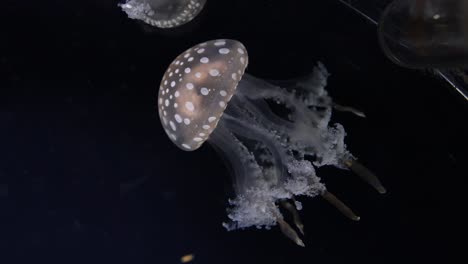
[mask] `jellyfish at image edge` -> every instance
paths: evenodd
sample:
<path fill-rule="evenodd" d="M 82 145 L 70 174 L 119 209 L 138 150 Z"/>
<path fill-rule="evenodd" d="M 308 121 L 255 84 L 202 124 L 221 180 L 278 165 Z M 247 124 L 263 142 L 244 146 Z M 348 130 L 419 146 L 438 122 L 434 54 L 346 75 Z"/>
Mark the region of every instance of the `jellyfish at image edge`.
<path fill-rule="evenodd" d="M 235 196 L 229 201 L 228 216 L 230 221 L 222 225 L 228 230 L 241 229 L 253 226 L 259 228 L 279 225 L 281 232 L 300 246 L 304 245 L 297 231 L 304 235 L 304 229 L 298 211 L 302 209 L 302 204 L 294 199 L 298 196 L 322 197 L 350 219 L 360 220 L 354 212 L 327 189 L 315 172 L 316 167 L 330 165 L 343 169 L 350 169 L 381 193 L 387 192 L 376 176 L 357 161 L 344 144 L 345 130 L 340 124 L 329 125 L 332 109 L 351 112 L 363 117 L 363 113 L 349 107 L 334 104 L 324 88 L 327 82 L 328 72 L 322 64 L 318 64 L 311 75 L 301 80 L 287 82 L 281 87 L 244 73 L 248 63 L 247 51 L 243 44 L 235 40 L 222 39 L 205 42 L 197 45 L 180 54 L 170 65 L 164 75 L 159 88 L 158 103 L 159 116 L 165 131 L 174 144 L 186 151 L 196 150 L 206 141 L 225 157 L 232 173 Z M 273 101 L 283 106 L 285 111 L 273 111 L 268 101 Z M 280 210 L 292 215 L 293 225 L 287 224 Z"/>
<path fill-rule="evenodd" d="M 126 12 L 129 18 L 140 20 L 150 25 L 162 28 L 170 28 L 179 26 L 189 22 L 197 16 L 204 7 L 206 0 L 126 0 L 124 4 L 119 4 L 123 11 Z"/>

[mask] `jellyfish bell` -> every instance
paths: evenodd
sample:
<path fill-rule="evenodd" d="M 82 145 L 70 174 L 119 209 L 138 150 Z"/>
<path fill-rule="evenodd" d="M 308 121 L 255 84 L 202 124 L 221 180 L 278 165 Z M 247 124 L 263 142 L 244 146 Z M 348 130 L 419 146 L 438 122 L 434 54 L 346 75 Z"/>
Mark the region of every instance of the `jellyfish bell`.
<path fill-rule="evenodd" d="M 431 68 L 443 68 L 464 67 L 468 65 L 468 1 L 464 0 L 428 0 L 424 1 L 412 0 L 395 0 L 385 8 L 379 21 L 378 34 L 380 44 L 385 55 L 396 64 L 405 67 L 418 69 Z"/>
<path fill-rule="evenodd" d="M 237 87 L 239 80 L 237 76 L 241 77 L 246 67 L 246 49 L 240 42 L 229 40 L 219 40 L 206 42 L 187 50 L 176 58 L 169 66 L 162 79 L 159 92 L 159 114 L 169 138 L 181 149 L 187 151 L 196 150 L 207 140 L 215 129 Z M 244 65 L 240 62 L 244 59 Z"/>
<path fill-rule="evenodd" d="M 344 128 L 340 124 L 329 125 L 332 110 L 335 106 L 325 89 L 328 73 L 323 65 L 319 64 L 308 78 L 280 87 L 245 73 L 248 62 L 248 53 L 243 44 L 235 40 L 219 39 L 198 44 L 182 53 L 170 64 L 161 81 L 158 96 L 158 110 L 163 127 L 173 143 L 183 150 L 190 151 L 197 150 L 205 141 L 213 146 L 228 162 L 232 171 L 234 189 L 236 197 L 230 200 L 230 207 L 228 211 L 229 222 L 223 224 L 228 230 L 241 229 L 253 226 L 269 228 L 278 224 L 282 233 L 300 246 L 304 244 L 295 229 L 285 221 L 279 207 L 291 213 L 295 228 L 304 235 L 304 227 L 297 211 L 301 209 L 301 204 L 294 199 L 299 196 L 320 196 L 334 206 L 347 217 L 353 220 L 360 220 L 358 216 L 347 206 L 328 190 L 316 174 L 314 168 L 329 165 L 344 169 L 350 169 L 383 194 L 385 189 L 376 176 L 356 161 L 353 155 L 346 149 Z M 265 100 L 273 100 L 283 105 L 289 110 L 287 115 L 282 115 L 273 111 Z M 361 117 L 362 113 L 349 107 L 339 106 L 339 110 L 353 112 Z M 312 161 L 307 157 L 316 157 Z"/>
<path fill-rule="evenodd" d="M 160 28 L 173 28 L 187 23 L 194 19 L 202 10 L 207 0 L 125 0 L 125 3 L 119 4 L 123 11 L 127 14 L 129 18 L 140 20 L 150 25 Z"/>

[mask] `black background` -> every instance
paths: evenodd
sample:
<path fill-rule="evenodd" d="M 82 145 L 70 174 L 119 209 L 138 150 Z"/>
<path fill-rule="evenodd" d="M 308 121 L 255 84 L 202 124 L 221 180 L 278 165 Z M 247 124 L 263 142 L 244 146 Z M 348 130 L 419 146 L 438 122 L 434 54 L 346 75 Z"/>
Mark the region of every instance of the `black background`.
<path fill-rule="evenodd" d="M 158 30 L 129 19 L 112 0 L 80 1 L 2 1 L 0 27 L 0 263 L 179 263 L 181 255 L 195 253 L 195 263 L 447 263 L 454 259 L 465 240 L 461 216 L 466 207 L 464 203 L 467 154 L 467 103 L 447 85 L 428 73 L 399 68 L 384 57 L 378 46 L 374 27 L 335 1 L 209 0 L 204 10 L 195 21 L 177 29 Z M 230 192 L 229 175 L 220 159 L 208 144 L 194 152 L 183 152 L 173 145 L 162 130 L 155 106 L 158 84 L 168 64 L 181 52 L 197 43 L 218 38 L 232 38 L 243 42 L 249 52 L 249 74 L 266 79 L 289 79 L 309 73 L 317 61 L 322 61 L 331 73 L 328 90 L 336 102 L 363 110 L 369 116 L 365 119 L 337 112 L 333 120 L 344 125 L 348 134 L 346 142 L 350 150 L 381 178 L 388 190 L 387 195 L 380 195 L 349 172 L 331 168 L 318 169 L 327 187 L 361 215 L 361 222 L 351 222 L 321 199 L 298 198 L 305 205 L 301 214 L 306 227 L 305 248 L 298 247 L 283 236 L 277 228 L 269 231 L 252 229 L 228 233 L 220 224 L 227 219 L 225 209 Z"/>

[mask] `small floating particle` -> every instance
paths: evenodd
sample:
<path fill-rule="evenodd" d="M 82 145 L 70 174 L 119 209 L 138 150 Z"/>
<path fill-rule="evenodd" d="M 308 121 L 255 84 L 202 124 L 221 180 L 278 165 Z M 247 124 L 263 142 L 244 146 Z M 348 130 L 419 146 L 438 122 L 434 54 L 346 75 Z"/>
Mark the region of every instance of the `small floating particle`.
<path fill-rule="evenodd" d="M 188 254 L 181 257 L 181 263 L 186 263 L 190 262 L 194 259 L 194 255 L 192 254 Z"/>

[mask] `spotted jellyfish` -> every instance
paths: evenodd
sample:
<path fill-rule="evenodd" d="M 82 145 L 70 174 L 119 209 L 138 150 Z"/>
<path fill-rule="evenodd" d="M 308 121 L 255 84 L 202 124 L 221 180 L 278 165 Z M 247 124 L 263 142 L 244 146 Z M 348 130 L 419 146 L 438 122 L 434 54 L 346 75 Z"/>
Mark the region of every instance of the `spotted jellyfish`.
<path fill-rule="evenodd" d="M 329 125 L 332 109 L 347 111 L 363 116 L 363 113 L 352 108 L 334 104 L 325 89 L 329 74 L 323 65 L 319 63 L 308 78 L 291 82 L 281 87 L 245 73 L 248 62 L 248 54 L 243 44 L 235 40 L 224 39 L 205 42 L 192 47 L 181 54 L 170 64 L 161 81 L 158 96 L 158 109 L 163 128 L 170 139 L 176 146 L 185 151 L 195 151 L 206 141 L 226 159 L 232 172 L 235 196 L 229 202 L 228 215 L 229 221 L 222 224 L 227 230 L 244 229 L 252 226 L 269 229 L 278 224 L 283 234 L 301 246 L 305 246 L 296 230 L 304 236 L 304 226 L 297 211 L 302 209 L 302 204 L 294 198 L 298 196 L 322 197 L 350 219 L 359 220 L 358 216 L 347 206 L 328 190 L 317 175 L 315 169 L 328 164 L 341 169 L 350 169 L 381 193 L 387 192 L 376 176 L 357 161 L 355 157 L 347 150 L 344 142 L 345 130 L 340 124 Z M 288 111 L 273 111 L 268 101 L 276 101 Z M 291 215 L 295 228 L 285 221 L 281 209 Z"/>
<path fill-rule="evenodd" d="M 126 0 L 124 4 L 119 4 L 123 11 L 126 12 L 129 18 L 140 20 L 150 25 L 162 28 L 170 28 L 179 26 L 189 22 L 197 16 L 204 7 L 206 0 Z"/>

